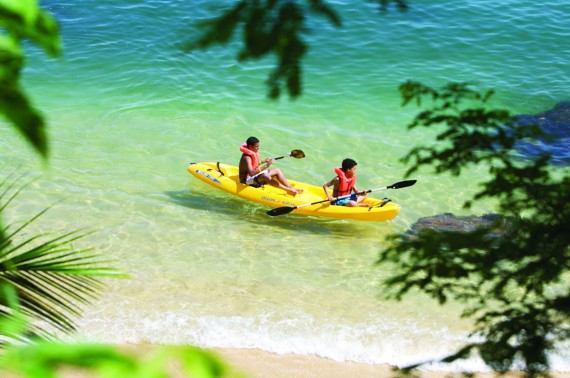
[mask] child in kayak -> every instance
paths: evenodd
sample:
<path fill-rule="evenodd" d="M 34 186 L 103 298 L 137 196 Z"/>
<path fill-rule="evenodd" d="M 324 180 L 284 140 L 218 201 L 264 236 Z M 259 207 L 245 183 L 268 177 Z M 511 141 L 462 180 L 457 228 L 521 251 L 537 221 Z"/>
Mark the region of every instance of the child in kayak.
<path fill-rule="evenodd" d="M 303 188 L 296 188 L 292 187 L 279 168 L 271 169 L 267 169 L 273 164 L 275 160 L 271 158 L 267 158 L 263 161 L 263 165 L 260 166 L 259 152 L 260 144 L 259 140 L 255 137 L 249 137 L 245 143 L 239 148 L 242 153 L 239 164 L 239 178 L 241 183 L 249 186 L 258 187 L 268 184 L 278 187 L 286 191 L 290 194 L 294 196 L 303 192 Z"/>
<path fill-rule="evenodd" d="M 322 186 L 331 204 L 335 205 L 351 207 L 370 207 L 370 205 L 366 203 L 362 203 L 367 196 L 366 194 L 358 196 L 358 190 L 355 185 L 356 181 L 356 173 L 357 163 L 352 159 L 348 158 L 343 160 L 342 164 L 342 168 L 335 168 L 336 176 Z M 340 199 L 335 201 L 333 197 L 345 196 L 346 195 L 351 195 L 348 197 Z M 333 185 L 333 195 L 331 195 L 328 188 Z"/>

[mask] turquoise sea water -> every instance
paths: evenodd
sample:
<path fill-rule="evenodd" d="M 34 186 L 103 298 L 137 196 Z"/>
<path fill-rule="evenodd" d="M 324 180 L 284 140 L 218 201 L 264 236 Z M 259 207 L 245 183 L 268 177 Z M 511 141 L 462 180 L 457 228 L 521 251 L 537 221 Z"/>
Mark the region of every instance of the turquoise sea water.
<path fill-rule="evenodd" d="M 418 110 L 413 107 L 402 108 L 397 86 L 410 78 L 435 87 L 451 81 L 469 81 L 479 88 L 497 89 L 494 105 L 529 114 L 541 112 L 568 98 L 567 87 L 570 78 L 567 17 L 570 5 L 564 1 L 412 1 L 409 12 L 380 15 L 372 1 L 332 1 L 344 19 L 344 28 L 336 29 L 321 21 L 314 21 L 307 41 L 314 45 L 304 63 L 304 95 L 298 100 L 268 101 L 264 84 L 274 60 L 236 63 L 237 45 L 184 54 L 180 47 L 198 32 L 193 25 L 227 6 L 226 1 L 41 1 L 61 24 L 65 55 L 52 60 L 32 45 L 28 47 L 28 64 L 24 74 L 25 89 L 49 122 L 51 155 L 46 168 L 11 127 L 0 126 L 0 176 L 5 177 L 16 169 L 37 180 L 5 214 L 7 222 L 20 220 L 52 204 L 57 203 L 33 228 L 43 231 L 62 232 L 84 227 L 99 230 L 81 242 L 117 260 L 117 265 L 131 275 L 131 280 L 110 280 L 107 292 L 79 320 L 81 338 L 115 343 L 138 342 L 263 349 L 270 352 L 312 354 L 341 361 L 405 364 L 445 355 L 463 345 L 472 324 L 459 318 L 460 307 L 454 303 L 442 308 L 419 294 L 399 303 L 381 301 L 379 280 L 389 273 L 373 264 L 388 234 L 403 231 L 421 217 L 448 212 L 467 214 L 460 206 L 476 192 L 482 169 L 473 169 L 460 179 L 419 172 L 415 187 L 374 194 L 402 204 L 402 212 L 392 223 L 370 223 L 295 216 L 268 217 L 263 207 L 216 192 L 186 173 L 187 164 L 196 161 L 238 162 L 240 144 L 252 134 L 262 140 L 262 157 L 282 155 L 299 148 L 308 155 L 304 160 L 284 159 L 277 164 L 290 177 L 320 185 L 334 176 L 332 168 L 348 155 L 359 162 L 359 188 L 377 188 L 402 180 L 405 168 L 398 160 L 413 146 L 431 140 L 431 131 L 406 132 L 406 126 Z M 556 370 L 570 371 L 568 345 L 551 358 Z M 452 368 L 485 369 L 475 358 Z M 475 214 L 493 211 L 493 203 L 476 203 Z"/>

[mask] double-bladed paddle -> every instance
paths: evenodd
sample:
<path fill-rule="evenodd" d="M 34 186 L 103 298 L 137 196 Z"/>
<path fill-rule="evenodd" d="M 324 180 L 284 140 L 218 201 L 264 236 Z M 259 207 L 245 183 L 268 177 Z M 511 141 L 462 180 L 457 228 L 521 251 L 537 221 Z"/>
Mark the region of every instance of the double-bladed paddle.
<path fill-rule="evenodd" d="M 274 160 L 277 160 L 289 157 L 293 157 L 298 159 L 306 157 L 303 151 L 301 150 L 292 150 L 290 154 L 274 158 Z"/>
<path fill-rule="evenodd" d="M 329 199 L 319 201 L 315 202 L 291 207 L 288 206 L 276 208 L 267 211 L 267 214 L 271 216 L 277 216 L 287 214 L 293 211 L 293 210 L 314 205 L 320 203 L 329 202 Z M 366 194 L 372 192 L 385 189 L 398 189 L 411 186 L 415 184 L 418 180 L 408 180 L 404 181 L 398 182 L 389 186 L 378 188 L 366 190 L 356 193 L 358 195 Z M 350 197 L 351 194 L 347 195 L 336 197 L 332 200 L 335 201 L 341 199 Z"/>
<path fill-rule="evenodd" d="M 304 158 L 305 156 L 304 152 L 301 150 L 292 150 L 290 154 L 274 158 L 273 159 L 273 160 L 277 160 L 289 157 L 293 157 L 299 159 Z M 224 177 L 224 174 L 220 168 L 220 162 L 217 162 L 217 166 L 218 172 L 220 172 Z M 190 163 L 193 164 L 195 163 Z"/>

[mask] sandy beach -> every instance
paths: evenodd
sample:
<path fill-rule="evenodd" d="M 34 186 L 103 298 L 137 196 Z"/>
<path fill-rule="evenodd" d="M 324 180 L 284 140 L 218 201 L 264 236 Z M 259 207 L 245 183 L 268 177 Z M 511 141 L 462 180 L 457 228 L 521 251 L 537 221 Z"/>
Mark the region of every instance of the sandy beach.
<path fill-rule="evenodd" d="M 288 354 L 280 355 L 257 350 L 233 349 L 218 349 L 213 351 L 220 356 L 227 364 L 251 378 L 302 378 L 323 377 L 332 378 L 355 377 L 391 377 L 391 367 L 387 365 L 373 365 L 350 362 L 339 362 L 314 356 L 308 356 Z"/>
<path fill-rule="evenodd" d="M 329 378 L 341 378 L 396 377 L 395 373 L 390 365 L 383 364 L 375 365 L 351 362 L 340 362 L 314 356 L 287 354 L 281 355 L 254 349 L 213 349 L 209 350 L 219 357 L 229 368 L 228 374 L 224 377 L 233 378 L 318 378 L 324 377 Z M 148 344 L 131 344 L 120 347 L 125 351 L 144 359 L 152 355 L 155 346 Z M 417 376 L 423 378 L 459 377 L 461 374 L 452 374 L 447 372 L 427 371 L 418 371 Z M 169 369 L 172 378 L 179 378 L 186 377 L 181 370 L 174 366 Z M 525 375 L 520 372 L 510 372 L 502 377 L 513 378 L 521 378 Z M 483 378 L 490 378 L 498 376 L 493 373 L 479 373 L 474 377 Z M 570 378 L 570 373 L 552 373 L 553 378 Z"/>

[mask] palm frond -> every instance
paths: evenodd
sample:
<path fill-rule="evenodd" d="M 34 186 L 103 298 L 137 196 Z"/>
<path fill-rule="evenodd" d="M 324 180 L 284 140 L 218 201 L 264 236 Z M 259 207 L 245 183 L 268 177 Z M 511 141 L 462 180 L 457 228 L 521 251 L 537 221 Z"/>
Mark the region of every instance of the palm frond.
<path fill-rule="evenodd" d="M 104 277 L 126 277 L 120 271 L 109 266 L 112 262 L 90 248 L 74 248 L 74 243 L 91 233 L 83 230 L 76 230 L 57 236 L 45 233 L 28 236 L 25 229 L 47 212 L 50 208 L 46 208 L 19 226 L 8 225 L 0 230 L 0 285 L 6 285 L 12 288 L 18 297 L 21 313 L 36 320 L 28 331 L 30 337 L 54 338 L 54 332 L 72 333 L 76 328 L 73 319 L 80 316 L 82 307 L 95 299 L 105 285 L 100 279 Z M 0 214 L 21 193 L 25 186 L 17 186 L 18 177 L 12 183 L 8 178 L 0 183 Z M 10 316 L 14 314 L 10 299 L 0 293 L 0 318 Z M 14 336 L 0 334 L 9 338 Z"/>

